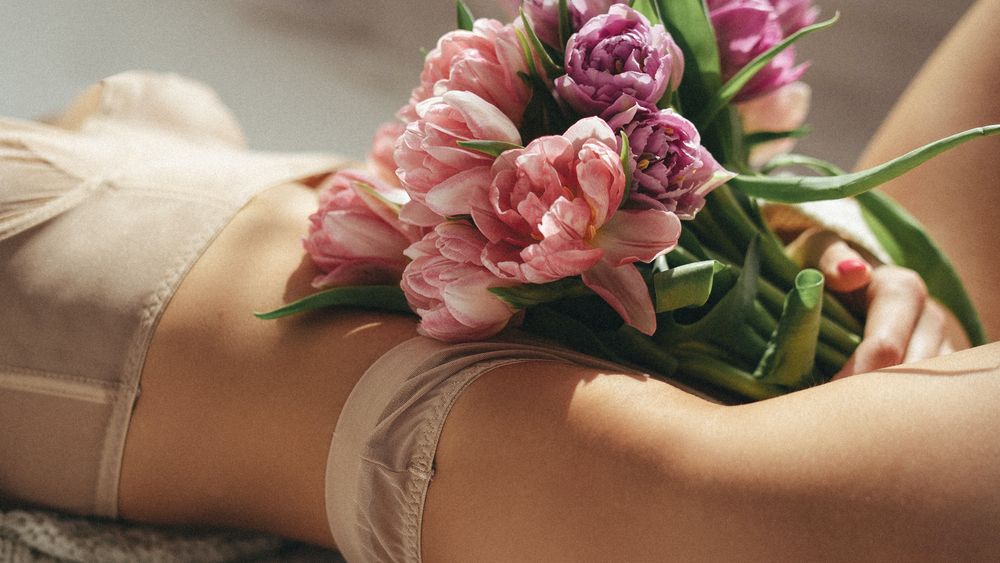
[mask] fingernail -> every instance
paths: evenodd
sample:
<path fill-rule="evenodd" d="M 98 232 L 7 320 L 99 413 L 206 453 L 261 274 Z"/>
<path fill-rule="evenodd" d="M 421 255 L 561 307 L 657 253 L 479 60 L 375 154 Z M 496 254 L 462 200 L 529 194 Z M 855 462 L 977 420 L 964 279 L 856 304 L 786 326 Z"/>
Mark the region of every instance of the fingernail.
<path fill-rule="evenodd" d="M 837 265 L 837 270 L 842 275 L 848 275 L 853 274 L 867 270 L 868 266 L 864 261 L 856 258 L 852 258 L 841 261 Z"/>

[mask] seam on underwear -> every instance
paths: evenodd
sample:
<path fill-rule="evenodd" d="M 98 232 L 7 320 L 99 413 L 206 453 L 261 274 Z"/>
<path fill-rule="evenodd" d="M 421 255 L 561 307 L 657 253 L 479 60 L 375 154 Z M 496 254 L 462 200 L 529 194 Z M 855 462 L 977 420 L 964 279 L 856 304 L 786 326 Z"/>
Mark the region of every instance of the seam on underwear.
<path fill-rule="evenodd" d="M 116 184 L 123 192 L 167 199 L 172 199 L 210 205 L 227 210 L 233 205 L 238 202 L 240 198 L 223 198 L 215 195 L 190 191 L 175 187 L 156 186 L 144 183 L 133 183 L 128 181 L 116 180 Z"/>
<path fill-rule="evenodd" d="M 560 362 L 559 358 L 547 357 L 535 358 L 500 358 L 488 360 L 466 367 L 448 381 L 447 387 L 442 394 L 445 400 L 438 402 L 434 411 L 424 418 L 415 453 L 408 467 L 410 475 L 406 482 L 405 500 L 403 518 L 404 534 L 403 532 L 404 550 L 409 561 L 417 562 L 421 561 L 421 542 L 422 516 L 426 494 L 433 476 L 433 461 L 446 418 L 464 390 L 482 376 L 494 370 L 511 365 L 532 362 Z"/>
<path fill-rule="evenodd" d="M 16 365 L 0 363 L 0 373 L 8 373 L 28 375 L 35 377 L 61 380 L 103 387 L 119 387 L 123 385 L 121 382 L 80 375 L 21 367 Z"/>
<path fill-rule="evenodd" d="M 95 502 L 98 514 L 118 518 L 120 474 L 129 422 L 138 395 L 141 372 L 155 328 L 170 298 L 177 287 L 181 278 L 187 273 L 210 243 L 241 208 L 237 207 L 229 214 L 222 214 L 210 228 L 188 243 L 184 251 L 178 254 L 174 262 L 148 297 L 139 317 L 139 324 L 130 345 L 125 366 L 122 372 L 123 380 L 118 399 L 114 400 L 113 409 L 105 432 Z"/>
<path fill-rule="evenodd" d="M 5 389 L 74 401 L 111 406 L 123 387 L 120 382 L 103 380 L 85 377 L 0 365 L 0 389 Z"/>
<path fill-rule="evenodd" d="M 4 374 L 0 374 L 0 389 L 57 398 L 84 403 L 108 405 L 117 397 L 116 389 L 112 388 L 93 387 L 75 390 L 68 388 L 73 383 L 63 382 L 67 387 L 59 387 L 43 385 L 36 382 L 15 381 L 5 380 Z"/>

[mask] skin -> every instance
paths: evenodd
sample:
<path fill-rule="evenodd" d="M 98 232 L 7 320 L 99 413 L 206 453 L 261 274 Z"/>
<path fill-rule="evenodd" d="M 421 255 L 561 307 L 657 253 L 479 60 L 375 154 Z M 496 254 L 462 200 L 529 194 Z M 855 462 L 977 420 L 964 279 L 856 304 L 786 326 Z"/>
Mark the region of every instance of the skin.
<path fill-rule="evenodd" d="M 1000 338 L 1000 298 L 995 289 L 997 224 L 1000 217 L 1000 192 L 997 188 L 997 156 L 1000 152 L 1000 138 L 992 137 L 967 144 L 925 164 L 912 172 L 884 186 L 884 191 L 903 205 L 924 224 L 929 232 L 946 250 L 963 280 L 982 318 L 990 341 Z M 869 167 L 941 137 L 978 126 L 1000 123 L 1000 107 L 996 93 L 1000 91 L 1000 73 L 997 69 L 1000 53 L 1000 4 L 999 0 L 981 0 L 974 5 L 936 51 L 901 98 L 860 159 L 858 167 Z"/>
<path fill-rule="evenodd" d="M 694 397 L 664 382 L 625 373 L 603 373 L 551 362 L 521 364 L 490 371 L 462 394 L 448 418 L 437 452 L 437 470 L 426 500 L 421 543 L 425 561 L 596 560 L 659 561 L 666 555 L 679 559 L 801 560 L 985 558 L 1000 549 L 994 528 L 1000 519 L 1000 444 L 993 438 L 1000 427 L 1000 343 L 855 377 L 753 405 L 725 407 Z M 346 310 L 270 322 L 257 321 L 247 312 L 268 309 L 308 293 L 313 270 L 298 246 L 316 197 L 306 185 L 290 184 L 264 192 L 233 220 L 184 280 L 154 335 L 125 449 L 119 507 L 126 519 L 153 522 L 246 527 L 334 547 L 323 510 L 325 465 L 332 432 L 347 395 L 367 367 L 393 345 L 416 334 L 412 317 Z M 865 343 L 844 376 L 961 346 L 948 340 L 947 320 L 933 321 L 935 305 L 906 269 L 870 266 L 832 283 L 857 294 L 870 313 Z M 971 231 L 977 221 L 955 220 L 956 236 L 940 239 L 963 271 L 985 271 L 976 252 L 959 259 L 968 240 L 997 241 L 996 234 Z M 878 135 L 872 149 L 915 144 L 905 112 Z M 829 278 L 838 278 L 837 264 L 856 257 L 835 242 L 821 246 L 819 265 Z M 982 186 L 995 185 L 995 151 L 976 160 L 991 167 Z M 953 174 L 976 173 L 945 156 L 939 162 Z M 986 304 L 987 324 L 996 326 L 999 311 Z M 943 50 L 969 49 L 950 38 Z M 940 54 L 930 66 L 950 62 Z"/>
<path fill-rule="evenodd" d="M 237 526 L 267 531 L 332 547 L 324 506 L 325 465 L 334 426 L 348 394 L 369 365 L 397 343 L 416 335 L 414 318 L 352 310 L 265 322 L 252 317 L 251 311 L 267 310 L 313 292 L 309 282 L 317 272 L 303 256 L 300 241 L 306 230 L 305 218 L 316 209 L 315 192 L 302 184 L 287 184 L 263 192 L 235 217 L 188 274 L 164 313 L 153 338 L 142 376 L 141 392 L 127 436 L 120 487 L 120 512 L 125 519 L 176 524 Z"/>

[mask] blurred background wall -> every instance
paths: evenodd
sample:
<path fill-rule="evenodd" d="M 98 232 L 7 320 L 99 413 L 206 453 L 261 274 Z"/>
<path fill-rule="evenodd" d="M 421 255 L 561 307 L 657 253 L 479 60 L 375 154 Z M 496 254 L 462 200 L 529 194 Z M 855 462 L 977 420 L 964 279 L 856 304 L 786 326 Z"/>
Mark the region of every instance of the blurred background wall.
<path fill-rule="evenodd" d="M 29 118 L 59 111 L 79 90 L 107 75 L 138 68 L 177 72 L 209 83 L 235 112 L 254 148 L 284 150 L 328 150 L 362 158 L 377 124 L 391 118 L 417 80 L 421 63 L 420 48 L 432 48 L 438 36 L 454 27 L 454 4 L 449 0 L 397 1 L 369 0 L 0 0 L 0 115 Z M 799 59 L 814 63 L 806 78 L 815 91 L 810 123 L 814 132 L 799 148 L 850 168 L 878 124 L 926 57 L 972 1 L 968 0 L 820 0 L 825 17 L 840 9 L 843 18 L 834 28 L 812 35 L 799 44 Z M 470 0 L 475 15 L 497 15 L 502 12 L 489 0 Z"/>

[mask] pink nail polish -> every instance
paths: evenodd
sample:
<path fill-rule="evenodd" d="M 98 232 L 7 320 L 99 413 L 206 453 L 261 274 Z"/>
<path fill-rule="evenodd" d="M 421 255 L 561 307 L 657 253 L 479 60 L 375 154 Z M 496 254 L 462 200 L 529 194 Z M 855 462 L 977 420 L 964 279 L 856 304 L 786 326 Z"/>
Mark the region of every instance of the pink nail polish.
<path fill-rule="evenodd" d="M 868 267 L 866 263 L 859 259 L 853 258 L 841 261 L 837 265 L 837 270 L 842 275 L 849 275 L 864 271 L 866 271 Z"/>

